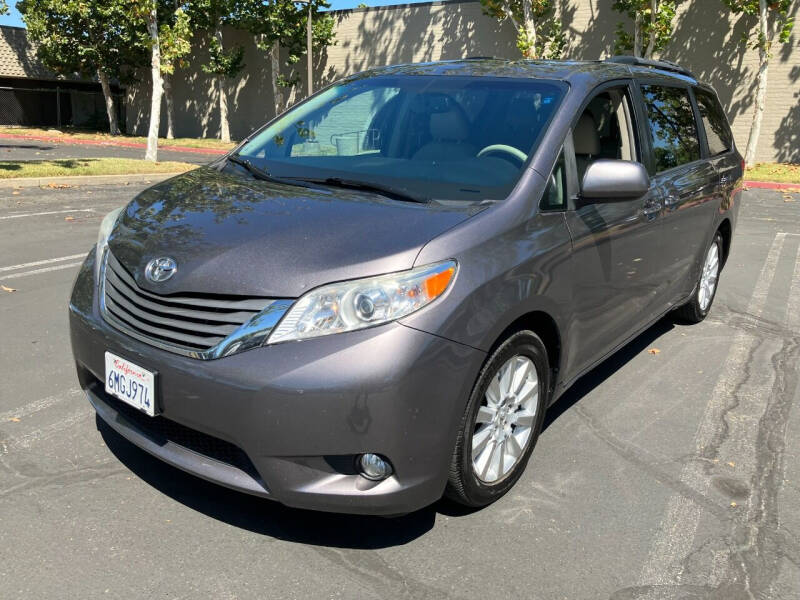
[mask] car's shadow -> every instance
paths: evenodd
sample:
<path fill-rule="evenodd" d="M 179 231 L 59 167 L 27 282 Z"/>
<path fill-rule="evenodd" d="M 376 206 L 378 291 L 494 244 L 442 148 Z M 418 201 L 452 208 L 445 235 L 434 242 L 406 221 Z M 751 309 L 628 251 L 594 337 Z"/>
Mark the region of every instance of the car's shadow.
<path fill-rule="evenodd" d="M 97 417 L 97 427 L 110 451 L 137 476 L 164 494 L 194 510 L 234 526 L 264 535 L 293 542 L 343 548 L 375 549 L 405 544 L 427 533 L 433 526 L 437 512 L 449 516 L 462 516 L 476 511 L 443 499 L 433 505 L 410 514 L 389 519 L 377 517 L 334 514 L 295 509 L 219 486 L 185 473 L 156 459 L 126 440 Z M 548 411 L 543 427 L 548 428 L 565 412 L 662 335 L 674 327 L 672 320 L 662 319 L 623 348 L 575 383 Z"/>

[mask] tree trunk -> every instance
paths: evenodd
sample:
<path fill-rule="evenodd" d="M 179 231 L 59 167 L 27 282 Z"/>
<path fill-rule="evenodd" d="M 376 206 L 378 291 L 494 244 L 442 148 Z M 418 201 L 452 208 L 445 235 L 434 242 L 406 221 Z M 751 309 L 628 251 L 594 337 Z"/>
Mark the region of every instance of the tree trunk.
<path fill-rule="evenodd" d="M 523 4 L 524 26 L 528 43 L 528 48 L 526 52 L 526 58 L 538 59 L 536 23 L 532 11 L 531 0 L 523 0 Z"/>
<path fill-rule="evenodd" d="M 758 143 L 765 106 L 765 100 L 767 89 L 767 79 L 770 55 L 768 47 L 769 39 L 767 8 L 767 0 L 759 0 L 759 68 L 757 76 L 757 86 L 753 118 L 745 155 L 745 164 L 751 166 L 755 163 Z"/>
<path fill-rule="evenodd" d="M 651 0 L 650 7 L 651 12 L 650 17 L 650 24 L 648 44 L 645 53 L 645 58 L 652 59 L 654 54 L 656 37 L 655 35 L 657 19 L 658 5 L 658 0 Z"/>
<path fill-rule="evenodd" d="M 642 57 L 642 41 L 641 37 L 642 21 L 641 13 L 637 11 L 635 16 L 634 23 L 634 43 L 633 50 L 634 56 L 638 57 Z"/>
<path fill-rule="evenodd" d="M 175 119 L 173 98 L 172 81 L 171 83 L 172 75 L 163 75 L 163 90 L 166 107 L 167 128 L 166 137 L 168 139 L 174 139 L 174 123 Z"/>
<path fill-rule="evenodd" d="M 116 113 L 116 109 L 114 99 L 111 92 L 108 75 L 100 69 L 98 69 L 97 74 L 100 82 L 104 97 L 109 124 L 109 131 L 112 136 L 120 135 L 120 131 Z"/>
<path fill-rule="evenodd" d="M 281 88 L 278 84 L 278 78 L 280 71 L 280 61 L 279 59 L 280 47 L 277 41 L 272 46 L 269 54 L 271 69 L 271 80 L 273 96 L 275 107 L 275 117 L 283 111 L 284 105 L 284 100 Z"/>
<path fill-rule="evenodd" d="M 151 44 L 151 71 L 152 87 L 149 129 L 145 159 L 153 162 L 157 161 L 158 137 L 160 122 L 160 114 L 162 91 L 162 85 L 157 15 L 156 0 L 151 0 L 151 5 L 148 17 L 147 28 Z"/>
<path fill-rule="evenodd" d="M 230 134 L 228 116 L 228 111 L 227 100 L 225 90 L 225 76 L 221 74 L 217 74 L 217 84 L 219 96 L 220 124 L 220 139 L 224 142 L 230 142 Z M 221 53 L 223 50 L 223 38 L 221 26 L 218 26 L 215 32 L 215 37 L 219 45 Z"/>

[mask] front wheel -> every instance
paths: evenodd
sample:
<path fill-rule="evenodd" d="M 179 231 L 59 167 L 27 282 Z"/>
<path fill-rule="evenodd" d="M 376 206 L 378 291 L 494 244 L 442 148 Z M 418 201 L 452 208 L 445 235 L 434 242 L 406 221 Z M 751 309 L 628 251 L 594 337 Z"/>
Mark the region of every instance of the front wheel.
<path fill-rule="evenodd" d="M 678 308 L 675 313 L 678 318 L 688 323 L 697 323 L 704 320 L 710 310 L 716 293 L 719 276 L 721 271 L 723 254 L 723 241 L 721 235 L 717 232 L 712 243 L 707 251 L 702 270 L 694 292 L 689 302 Z"/>
<path fill-rule="evenodd" d="M 541 430 L 549 388 L 549 368 L 546 349 L 540 338 L 531 331 L 522 331 L 512 335 L 495 350 L 481 371 L 465 410 L 452 459 L 446 495 L 457 502 L 472 507 L 486 506 L 504 495 L 517 481 L 524 470 Z"/>

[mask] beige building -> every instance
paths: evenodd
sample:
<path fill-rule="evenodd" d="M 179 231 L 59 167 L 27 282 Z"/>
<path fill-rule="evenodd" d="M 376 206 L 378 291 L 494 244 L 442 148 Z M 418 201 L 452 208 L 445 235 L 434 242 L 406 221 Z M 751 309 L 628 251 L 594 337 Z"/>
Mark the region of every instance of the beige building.
<path fill-rule="evenodd" d="M 318 86 L 363 69 L 390 64 L 478 56 L 517 57 L 513 27 L 507 23 L 501 24 L 482 14 L 480 3 L 472 0 L 452 1 L 335 11 L 337 43 L 316 60 L 315 81 Z M 681 3 L 675 23 L 675 37 L 662 57 L 685 65 L 704 81 L 711 83 L 718 91 L 732 121 L 738 145 L 744 149 L 751 124 L 758 56 L 740 43 L 743 26 L 734 19 L 727 20 L 722 0 L 693 0 Z M 767 103 L 759 144 L 759 161 L 800 162 L 800 31 L 794 31 L 791 43 L 777 49 L 770 67 Z M 246 69 L 240 77 L 230 82 L 228 93 L 232 135 L 239 140 L 274 115 L 268 60 L 244 32 L 228 31 L 225 41 L 244 45 Z M 599 59 L 613 55 L 616 24 L 623 18 L 611 9 L 614 0 L 558 0 L 556 4 L 567 33 L 566 59 Z M 220 130 L 215 88 L 210 78 L 199 69 L 205 50 L 200 46 L 186 68 L 176 73 L 177 136 L 217 136 Z M 131 132 L 146 133 L 150 91 L 146 85 L 128 90 L 128 127 Z M 303 82 L 294 95 L 300 99 L 306 94 Z M 305 82 L 305 72 L 300 72 L 300 81 Z"/>
<path fill-rule="evenodd" d="M 43 66 L 36 56 L 36 47 L 28 38 L 26 28 L 0 26 L 0 125 L 19 126 L 67 126 L 108 128 L 108 122 L 103 95 L 99 83 L 91 79 L 80 78 L 76 75 L 65 76 L 54 73 Z M 125 122 L 125 104 L 121 89 L 115 85 L 111 87 L 117 99 L 118 118 L 120 122 Z"/>

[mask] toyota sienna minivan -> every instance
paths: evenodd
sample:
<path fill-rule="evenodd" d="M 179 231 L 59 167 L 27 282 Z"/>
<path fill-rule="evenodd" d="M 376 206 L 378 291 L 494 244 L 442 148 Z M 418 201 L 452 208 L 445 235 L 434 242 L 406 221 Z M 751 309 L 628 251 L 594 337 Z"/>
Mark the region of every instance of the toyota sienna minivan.
<path fill-rule="evenodd" d="M 736 223 L 744 167 L 716 93 L 676 64 L 621 57 L 597 62 L 548 62 L 475 59 L 386 67 L 347 77 L 285 112 L 217 161 L 151 187 L 103 220 L 97 242 L 78 273 L 70 303 L 71 342 L 80 382 L 100 418 L 129 441 L 167 463 L 212 482 L 292 506 L 328 511 L 393 515 L 410 512 L 446 496 L 471 507 L 486 505 L 506 493 L 522 475 L 543 425 L 545 411 L 574 381 L 669 312 L 688 322 L 701 322 L 711 307 Z"/>

